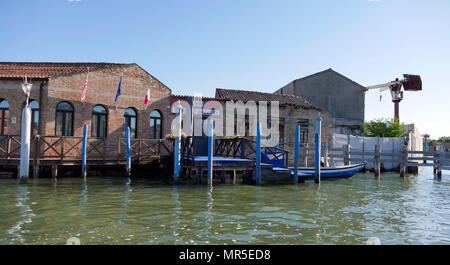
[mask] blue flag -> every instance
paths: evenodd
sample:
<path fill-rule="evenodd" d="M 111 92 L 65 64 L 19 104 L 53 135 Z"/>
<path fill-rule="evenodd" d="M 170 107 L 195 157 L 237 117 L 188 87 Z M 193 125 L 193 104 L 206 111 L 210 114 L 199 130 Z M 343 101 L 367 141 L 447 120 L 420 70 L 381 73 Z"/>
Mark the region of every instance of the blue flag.
<path fill-rule="evenodd" d="M 118 103 L 119 97 L 121 94 L 121 88 L 123 76 L 123 73 L 120 78 L 119 84 L 118 87 L 116 94 L 114 103 L 117 105 Z"/>

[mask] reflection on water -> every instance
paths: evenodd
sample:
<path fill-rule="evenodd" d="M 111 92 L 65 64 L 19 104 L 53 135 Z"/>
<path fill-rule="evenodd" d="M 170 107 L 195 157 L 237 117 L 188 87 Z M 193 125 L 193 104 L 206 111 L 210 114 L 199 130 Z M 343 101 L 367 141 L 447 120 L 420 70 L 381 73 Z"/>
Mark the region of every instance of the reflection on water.
<path fill-rule="evenodd" d="M 370 174 L 361 174 L 349 180 L 325 181 L 319 187 L 310 181 L 306 185 L 264 186 L 231 185 L 205 186 L 160 186 L 144 180 L 129 181 L 119 178 L 60 179 L 56 181 L 43 179 L 33 180 L 27 185 L 18 185 L 16 180 L 0 180 L 0 244 L 64 244 L 68 238 L 75 237 L 80 238 L 82 244 L 365 244 L 370 237 L 379 238 L 383 244 L 450 244 L 450 207 L 448 197 L 450 193 L 450 175 L 444 175 L 442 181 L 435 180 L 430 169 L 418 175 L 403 180 L 396 174 L 384 174 L 379 182 Z"/>

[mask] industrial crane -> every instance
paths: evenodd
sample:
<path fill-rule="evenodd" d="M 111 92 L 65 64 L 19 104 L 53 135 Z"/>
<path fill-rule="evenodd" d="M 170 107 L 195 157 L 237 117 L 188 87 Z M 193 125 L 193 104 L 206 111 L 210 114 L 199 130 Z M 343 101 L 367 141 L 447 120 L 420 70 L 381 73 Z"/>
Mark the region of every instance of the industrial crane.
<path fill-rule="evenodd" d="M 414 75 L 404 74 L 404 79 L 400 80 L 398 78 L 394 81 L 391 82 L 367 87 L 367 90 L 378 89 L 382 92 L 386 90 L 390 90 L 394 107 L 395 119 L 400 120 L 400 116 L 399 103 L 403 100 L 404 92 L 402 89 L 403 87 L 405 91 L 422 91 L 422 81 L 420 75 Z"/>

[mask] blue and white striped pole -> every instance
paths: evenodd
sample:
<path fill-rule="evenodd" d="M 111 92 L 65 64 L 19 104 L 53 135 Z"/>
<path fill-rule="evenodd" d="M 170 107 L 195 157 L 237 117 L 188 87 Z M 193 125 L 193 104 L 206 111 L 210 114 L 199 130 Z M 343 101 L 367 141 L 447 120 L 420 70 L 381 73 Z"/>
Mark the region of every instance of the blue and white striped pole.
<path fill-rule="evenodd" d="M 132 154 L 131 149 L 131 142 L 130 131 L 130 127 L 127 127 L 125 132 L 126 144 L 126 168 L 127 176 L 130 177 L 131 175 L 131 158 Z"/>
<path fill-rule="evenodd" d="M 321 153 L 321 129 L 322 119 L 319 112 L 319 114 L 316 120 L 315 137 L 315 172 L 314 176 L 315 180 L 315 183 L 319 184 L 321 180 L 321 173 L 320 171 L 321 167 L 320 163 Z"/>
<path fill-rule="evenodd" d="M 295 136 L 294 159 L 294 184 L 298 184 L 299 183 L 298 172 L 299 165 L 300 147 L 300 137 L 301 125 L 297 125 L 296 127 Z"/>
<path fill-rule="evenodd" d="M 213 183 L 213 167 L 214 145 L 214 133 L 213 122 L 212 120 L 208 120 L 208 185 L 212 185 Z"/>
<path fill-rule="evenodd" d="M 256 142 L 256 162 L 255 175 L 255 179 L 256 185 L 260 185 L 261 181 L 261 125 L 258 121 L 257 125 Z"/>
<path fill-rule="evenodd" d="M 179 179 L 181 171 L 181 139 L 182 125 L 182 110 L 181 105 L 180 107 L 177 114 L 178 118 L 178 132 L 175 136 L 174 165 L 174 177 L 175 183 Z"/>
<path fill-rule="evenodd" d="M 82 177 L 85 179 L 87 176 L 87 152 L 88 134 L 88 126 L 89 125 L 85 124 L 83 129 L 82 146 Z"/>

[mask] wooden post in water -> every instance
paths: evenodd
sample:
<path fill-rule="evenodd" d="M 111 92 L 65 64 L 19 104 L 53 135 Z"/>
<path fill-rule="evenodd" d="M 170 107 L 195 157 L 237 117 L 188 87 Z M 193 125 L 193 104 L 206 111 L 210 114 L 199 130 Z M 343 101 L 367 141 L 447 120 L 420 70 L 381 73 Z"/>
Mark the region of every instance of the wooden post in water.
<path fill-rule="evenodd" d="M 212 120 L 208 120 L 208 185 L 212 185 L 213 183 L 213 170 L 214 156 L 214 133 L 213 122 Z"/>
<path fill-rule="evenodd" d="M 257 125 L 256 140 L 256 150 L 255 159 L 256 157 L 255 179 L 256 185 L 260 185 L 261 181 L 261 125 L 258 121 Z"/>
<path fill-rule="evenodd" d="M 438 153 L 436 153 L 436 159 L 435 163 L 437 164 L 436 169 L 436 178 L 437 176 L 438 180 L 441 180 L 442 178 L 442 173 L 440 157 L 441 155 Z"/>
<path fill-rule="evenodd" d="M 309 143 L 306 143 L 305 146 L 305 150 L 304 165 L 306 167 L 308 167 L 308 163 L 309 151 Z"/>
<path fill-rule="evenodd" d="M 125 132 L 126 144 L 126 172 L 128 179 L 131 175 L 131 155 L 132 157 L 131 150 L 131 140 L 130 131 L 130 127 L 127 127 Z"/>
<path fill-rule="evenodd" d="M 406 175 L 407 171 L 408 155 L 406 145 L 403 145 L 401 150 L 400 153 L 400 177 L 404 178 Z"/>
<path fill-rule="evenodd" d="M 374 164 L 374 173 L 376 178 L 380 178 L 381 172 L 381 146 L 378 144 L 376 144 L 375 147 Z"/>
<path fill-rule="evenodd" d="M 40 137 L 41 136 L 37 135 L 35 137 L 35 152 L 34 156 L 33 173 L 33 178 L 38 178 L 39 176 L 39 163 L 40 145 Z"/>
<path fill-rule="evenodd" d="M 87 164 L 87 152 L 88 134 L 88 126 L 89 125 L 85 124 L 83 129 L 82 148 L 81 152 L 82 154 L 82 176 L 85 180 L 87 176 L 87 169 L 88 171 Z"/>
<path fill-rule="evenodd" d="M 328 155 L 329 151 L 328 143 L 327 140 L 324 144 L 324 156 L 323 154 L 324 160 L 324 165 L 325 167 L 329 167 L 329 163 L 328 159 L 329 153 Z"/>
<path fill-rule="evenodd" d="M 321 171 L 320 173 L 321 166 L 320 162 L 321 154 L 321 129 L 322 119 L 319 112 L 319 114 L 316 120 L 315 137 L 315 172 L 314 176 L 315 180 L 315 183 L 319 184 L 321 180 Z"/>
<path fill-rule="evenodd" d="M 52 165 L 51 168 L 52 178 L 56 179 L 58 176 L 58 165 Z"/>
<path fill-rule="evenodd" d="M 295 134 L 294 159 L 294 184 L 298 184 L 299 183 L 298 172 L 299 164 L 299 160 L 300 150 L 299 152 L 300 146 L 300 135 L 301 125 L 297 125 L 296 128 Z M 303 181 L 302 184 L 304 181 L 303 179 Z"/>
<path fill-rule="evenodd" d="M 350 165 L 350 145 L 348 144 L 344 145 L 343 146 L 343 155 L 344 165 Z"/>

